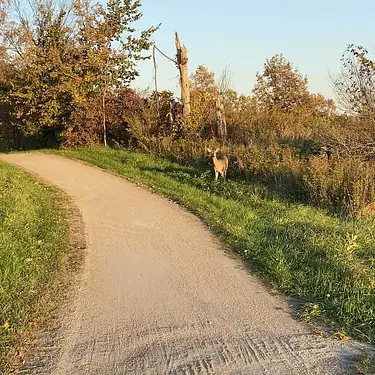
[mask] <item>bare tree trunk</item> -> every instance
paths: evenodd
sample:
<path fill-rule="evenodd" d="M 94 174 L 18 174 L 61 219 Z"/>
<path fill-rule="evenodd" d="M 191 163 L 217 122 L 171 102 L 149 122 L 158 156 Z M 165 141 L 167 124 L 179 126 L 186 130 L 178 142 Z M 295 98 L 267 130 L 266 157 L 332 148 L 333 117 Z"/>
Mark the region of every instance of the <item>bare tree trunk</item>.
<path fill-rule="evenodd" d="M 109 63 L 109 56 L 108 54 L 107 60 L 104 71 L 104 84 L 102 96 L 102 111 L 103 131 L 103 136 L 104 146 L 107 147 L 107 138 L 106 119 L 106 112 L 105 103 L 106 105 L 105 99 L 107 88 L 107 71 Z"/>
<path fill-rule="evenodd" d="M 227 126 L 224 107 L 223 103 L 222 103 L 220 95 L 219 94 L 216 100 L 216 113 L 217 127 L 217 131 L 218 137 L 222 140 L 226 140 L 227 138 Z"/>
<path fill-rule="evenodd" d="M 102 105 L 103 123 L 103 136 L 104 146 L 107 147 L 107 139 L 106 124 L 106 120 L 105 103 L 105 93 L 106 93 L 105 89 L 104 89 L 102 97 Z"/>
<path fill-rule="evenodd" d="M 187 49 L 185 46 L 181 46 L 177 31 L 175 34 L 175 41 L 177 53 L 177 62 L 180 73 L 181 97 L 183 104 L 183 117 L 189 116 L 191 111 L 190 104 L 190 86 L 189 81 L 187 64 L 188 60 L 187 53 Z"/>
<path fill-rule="evenodd" d="M 155 45 L 153 48 L 153 55 L 154 73 L 154 77 L 155 93 L 156 105 L 158 118 L 160 121 L 160 112 L 159 101 L 159 97 L 157 81 L 157 66 L 156 62 Z"/>
<path fill-rule="evenodd" d="M 216 133 L 221 140 L 225 141 L 227 138 L 227 126 L 225 114 L 225 109 L 222 100 L 223 95 L 230 89 L 231 83 L 231 73 L 229 65 L 227 65 L 222 72 L 217 85 L 218 91 L 218 96 L 216 100 Z"/>

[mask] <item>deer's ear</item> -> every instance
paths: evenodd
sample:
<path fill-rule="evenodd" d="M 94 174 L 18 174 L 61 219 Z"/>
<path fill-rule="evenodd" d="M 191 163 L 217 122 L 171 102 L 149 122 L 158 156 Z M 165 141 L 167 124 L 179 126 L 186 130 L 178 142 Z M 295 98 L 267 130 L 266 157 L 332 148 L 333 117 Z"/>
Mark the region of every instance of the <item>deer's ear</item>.
<path fill-rule="evenodd" d="M 211 153 L 212 152 L 210 148 L 206 148 L 207 151 Z"/>
<path fill-rule="evenodd" d="M 219 151 L 219 149 L 218 147 L 215 151 L 215 153 Z"/>

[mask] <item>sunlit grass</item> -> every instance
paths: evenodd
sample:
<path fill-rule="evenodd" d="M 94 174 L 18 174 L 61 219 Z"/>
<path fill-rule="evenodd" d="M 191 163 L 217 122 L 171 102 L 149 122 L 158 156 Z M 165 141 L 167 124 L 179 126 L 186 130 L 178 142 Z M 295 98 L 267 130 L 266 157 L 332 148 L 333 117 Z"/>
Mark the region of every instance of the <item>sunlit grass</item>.
<path fill-rule="evenodd" d="M 62 205 L 64 201 L 60 193 L 33 178 L 29 175 L 3 162 L 0 162 L 0 370 L 1 374 L 13 373 L 12 369 L 20 367 L 25 359 L 27 349 L 33 338 L 33 333 L 48 320 L 51 309 L 55 308 L 56 292 L 60 279 L 57 277 L 69 248 L 69 231 Z"/>

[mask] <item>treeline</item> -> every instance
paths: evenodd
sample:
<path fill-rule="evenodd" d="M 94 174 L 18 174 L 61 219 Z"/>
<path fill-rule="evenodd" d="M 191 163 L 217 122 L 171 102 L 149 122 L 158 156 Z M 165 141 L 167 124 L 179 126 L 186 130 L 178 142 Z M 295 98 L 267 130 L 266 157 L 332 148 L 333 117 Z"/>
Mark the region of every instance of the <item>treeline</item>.
<path fill-rule="evenodd" d="M 30 11 L 22 11 L 17 2 L 0 0 L 0 147 L 5 150 L 46 147 L 70 147 L 108 144 L 113 147 L 132 147 L 174 158 L 186 164 L 206 160 L 205 147 L 216 144 L 229 153 L 231 164 L 230 173 L 265 183 L 275 190 L 318 205 L 354 216 L 371 213 L 375 194 L 374 176 L 375 134 L 375 66 L 364 47 L 348 46 L 341 60 L 341 74 L 331 78 L 340 107 L 338 112 L 333 101 L 308 91 L 306 78 L 280 54 L 266 60 L 263 72 L 257 74 L 255 86 L 251 96 L 241 95 L 231 89 L 229 71 L 225 70 L 218 80 L 205 66 L 200 66 L 191 76 L 191 115 L 182 117 L 181 103 L 168 91 L 139 94 L 129 88 L 129 84 L 137 75 L 136 62 L 149 57 L 152 37 L 157 27 L 137 32 L 134 25 L 141 17 L 141 2 L 133 0 L 110 0 L 105 7 L 86 0 L 79 0 L 58 6 L 47 0 L 30 1 Z M 218 122 L 218 100 L 224 108 L 225 121 Z"/>

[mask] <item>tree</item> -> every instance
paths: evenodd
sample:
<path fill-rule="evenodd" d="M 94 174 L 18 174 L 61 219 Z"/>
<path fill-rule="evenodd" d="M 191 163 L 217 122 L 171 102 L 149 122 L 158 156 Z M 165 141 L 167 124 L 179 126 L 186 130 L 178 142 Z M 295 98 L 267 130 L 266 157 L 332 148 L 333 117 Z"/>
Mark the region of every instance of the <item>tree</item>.
<path fill-rule="evenodd" d="M 363 160 L 375 160 L 375 62 L 368 57 L 368 52 L 364 47 L 351 44 L 347 48 L 343 54 L 341 60 L 341 73 L 336 76 L 331 76 L 331 80 L 339 107 L 343 112 L 336 120 L 330 131 L 322 136 L 330 144 L 343 155 L 350 155 Z"/>
<path fill-rule="evenodd" d="M 349 45 L 341 58 L 341 73 L 335 77 L 331 78 L 338 102 L 342 110 L 348 114 L 353 115 L 357 115 L 375 120 L 375 64 L 368 56 L 368 52 L 364 47 L 360 46 Z"/>
<path fill-rule="evenodd" d="M 222 140 L 226 140 L 228 135 L 227 128 L 227 121 L 225 105 L 226 92 L 231 90 L 232 77 L 229 65 L 227 65 L 223 70 L 220 76 L 217 84 L 218 92 L 216 103 L 217 132 L 220 139 Z"/>
<path fill-rule="evenodd" d="M 223 72 L 217 84 L 215 80 L 215 74 L 211 72 L 204 66 L 200 65 L 195 72 L 191 76 L 192 100 L 199 98 L 201 104 L 205 103 L 206 107 L 203 112 L 207 114 L 205 117 L 205 122 L 210 124 L 211 132 L 211 136 L 217 135 L 220 139 L 225 140 L 227 136 L 226 122 L 224 105 L 222 97 L 229 88 L 230 82 L 230 73 L 227 67 Z M 198 105 L 197 108 L 201 109 L 202 105 Z M 216 120 L 216 132 L 214 124 Z"/>
<path fill-rule="evenodd" d="M 292 64 L 283 57 L 283 55 L 274 55 L 271 59 L 267 59 L 264 65 L 264 70 L 262 74 L 256 73 L 257 80 L 253 90 L 254 98 L 260 107 L 268 110 L 275 109 L 279 109 L 287 111 L 306 103 L 309 95 L 307 87 L 307 78 L 302 76 L 296 69 L 293 69 Z"/>
<path fill-rule="evenodd" d="M 18 16 L 15 20 L 9 17 L 3 19 L 2 42 L 6 49 L 8 59 L 15 66 L 16 74 L 12 83 L 13 87 L 9 95 L 16 116 L 22 123 L 26 132 L 32 133 L 43 132 L 53 133 L 56 138 L 72 131 L 73 126 L 76 132 L 80 130 L 73 123 L 73 114 L 76 109 L 87 106 L 91 99 L 100 96 L 102 100 L 103 127 L 102 138 L 106 144 L 106 123 L 105 110 L 107 93 L 117 87 L 126 87 L 138 74 L 136 67 L 137 61 L 150 57 L 142 54 L 149 49 L 151 36 L 157 28 L 153 27 L 143 31 L 137 36 L 133 23 L 139 20 L 142 15 L 140 11 L 141 4 L 140 0 L 109 0 L 105 8 L 99 4 L 93 4 L 87 0 L 79 0 L 55 7 L 50 0 L 33 0 L 31 16 L 27 19 L 21 11 L 15 12 Z M 14 1 L 14 9 L 19 9 Z"/>
<path fill-rule="evenodd" d="M 205 66 L 201 65 L 199 65 L 194 73 L 190 75 L 191 87 L 192 91 L 196 90 L 200 90 L 204 92 L 209 93 L 216 94 L 217 90 L 215 79 L 215 75 L 214 73 L 209 71 Z"/>
<path fill-rule="evenodd" d="M 223 70 L 220 76 L 217 84 L 219 93 L 222 96 L 223 100 L 226 93 L 226 92 L 231 90 L 232 80 L 232 73 L 228 64 Z"/>
<path fill-rule="evenodd" d="M 105 103 L 107 92 L 110 87 L 116 87 L 127 86 L 138 74 L 136 67 L 136 62 L 148 58 L 143 56 L 142 52 L 149 49 L 151 45 L 150 38 L 153 32 L 158 28 L 153 27 L 141 32 L 139 39 L 134 36 L 136 30 L 132 27 L 132 23 L 140 19 L 142 15 L 140 11 L 141 2 L 132 0 L 112 0 L 108 1 L 106 10 L 98 4 L 94 9 L 88 0 L 82 0 L 82 2 L 76 4 L 75 7 L 77 11 L 79 27 L 78 39 L 84 41 L 82 50 L 88 65 L 89 71 L 96 71 L 98 80 L 96 87 L 101 91 L 102 103 L 104 142 L 106 145 L 106 130 Z"/>
<path fill-rule="evenodd" d="M 200 136 L 204 134 L 211 137 L 215 136 L 215 102 L 218 92 L 217 86 L 216 86 L 214 73 L 209 71 L 205 66 L 199 65 L 194 73 L 190 75 L 191 101 L 191 122 L 190 126 L 196 129 L 196 133 Z"/>

